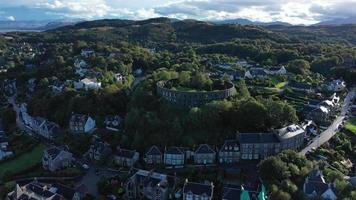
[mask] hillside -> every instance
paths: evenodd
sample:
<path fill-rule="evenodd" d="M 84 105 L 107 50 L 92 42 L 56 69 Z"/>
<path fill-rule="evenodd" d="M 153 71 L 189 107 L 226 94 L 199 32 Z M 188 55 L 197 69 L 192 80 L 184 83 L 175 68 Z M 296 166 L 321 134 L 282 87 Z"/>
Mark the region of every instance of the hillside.
<path fill-rule="evenodd" d="M 288 39 L 281 34 L 275 33 L 264 28 L 256 26 L 247 26 L 224 24 L 220 25 L 194 20 L 184 20 L 182 21 L 172 20 L 168 18 L 157 18 L 142 21 L 122 20 L 101 20 L 79 23 L 73 26 L 67 26 L 49 32 L 71 36 L 68 39 L 80 38 L 83 34 L 91 36 L 97 35 L 97 37 L 105 36 L 105 38 L 125 40 L 141 42 L 158 42 L 162 43 L 169 42 L 182 42 L 205 43 L 223 42 L 237 38 L 242 39 L 254 39 L 263 38 L 278 41 L 287 41 Z"/>

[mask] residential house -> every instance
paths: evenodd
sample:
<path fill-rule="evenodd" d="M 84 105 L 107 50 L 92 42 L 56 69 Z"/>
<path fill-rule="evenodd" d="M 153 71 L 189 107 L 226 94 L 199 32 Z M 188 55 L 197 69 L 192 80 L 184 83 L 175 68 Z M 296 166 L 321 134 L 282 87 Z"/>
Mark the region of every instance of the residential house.
<path fill-rule="evenodd" d="M 115 164 L 120 165 L 118 166 L 129 167 L 133 167 L 135 163 L 139 160 L 139 153 L 134 150 L 129 150 L 118 147 L 115 153 L 114 154 L 114 160 Z"/>
<path fill-rule="evenodd" d="M 32 129 L 36 135 L 45 138 L 49 140 L 53 140 L 60 134 L 60 130 L 59 125 L 56 124 L 56 123 L 48 121 L 47 119 L 40 117 L 35 117 L 33 118 L 32 119 Z"/>
<path fill-rule="evenodd" d="M 265 198 L 258 198 L 259 196 L 263 197 L 267 196 L 261 191 L 259 194 L 257 191 L 250 191 L 242 186 L 238 186 L 230 185 L 228 186 L 224 186 L 223 189 L 222 200 L 258 200 L 267 199 Z"/>
<path fill-rule="evenodd" d="M 76 59 L 74 63 L 75 68 L 87 68 L 88 64 L 87 66 L 87 63 L 83 60 Z"/>
<path fill-rule="evenodd" d="M 227 71 L 220 75 L 222 76 L 219 77 L 228 77 L 231 81 L 235 80 L 239 80 L 244 79 L 245 75 L 244 72 L 240 71 L 230 70 L 231 71 Z"/>
<path fill-rule="evenodd" d="M 327 88 L 329 91 L 338 92 L 345 90 L 346 86 L 346 83 L 344 81 L 340 80 L 334 80 L 330 82 L 329 82 L 327 86 Z"/>
<path fill-rule="evenodd" d="M 13 153 L 9 148 L 9 144 L 8 139 L 0 121 L 0 161 L 13 155 Z"/>
<path fill-rule="evenodd" d="M 308 119 L 314 121 L 316 124 L 321 125 L 326 125 L 330 123 L 330 121 L 331 113 L 329 109 L 323 106 L 318 106 L 318 107 L 310 111 L 307 116 Z"/>
<path fill-rule="evenodd" d="M 150 149 L 146 152 L 145 157 L 145 162 L 148 164 L 154 165 L 158 164 L 162 164 L 163 162 L 163 155 L 157 146 L 153 145 L 155 146 L 150 147 Z"/>
<path fill-rule="evenodd" d="M 294 83 L 290 83 L 289 86 L 292 90 L 304 92 L 311 93 L 315 92 L 315 90 L 311 85 L 304 83 L 300 83 L 292 82 Z"/>
<path fill-rule="evenodd" d="M 277 135 L 273 133 L 241 133 L 239 134 L 239 138 L 241 153 L 241 159 L 248 160 L 259 159 L 263 159 L 267 157 L 268 156 L 278 154 L 281 150 L 281 146 L 280 141 Z"/>
<path fill-rule="evenodd" d="M 320 106 L 327 108 L 330 112 L 330 115 L 335 115 L 335 114 L 337 111 L 339 107 L 339 104 L 337 103 L 335 103 L 331 100 L 325 100 L 321 102 L 317 105 Z"/>
<path fill-rule="evenodd" d="M 272 67 L 267 70 L 267 73 L 271 75 L 283 75 L 287 73 L 287 71 L 285 67 L 286 66 L 279 66 L 275 67 Z"/>
<path fill-rule="evenodd" d="M 88 133 L 92 132 L 95 128 L 96 124 L 95 125 L 95 120 L 90 117 L 89 115 L 75 114 L 71 117 L 69 124 L 69 128 L 70 132 L 75 133 Z"/>
<path fill-rule="evenodd" d="M 305 132 L 303 128 L 298 125 L 293 124 L 282 128 L 276 131 L 280 141 L 281 141 L 281 146 L 282 150 L 289 149 L 295 150 L 299 150 L 302 146 L 303 145 Z"/>
<path fill-rule="evenodd" d="M 265 78 L 269 75 L 268 74 L 265 69 L 261 68 L 253 68 L 245 72 L 245 77 L 250 79 L 259 78 Z"/>
<path fill-rule="evenodd" d="M 160 200 L 165 200 L 172 199 L 174 190 L 176 186 L 177 178 L 173 177 L 163 174 L 150 171 L 143 170 L 139 170 L 129 178 L 125 184 L 125 192 L 124 199 L 131 200 L 141 199 Z"/>
<path fill-rule="evenodd" d="M 104 123 L 106 127 L 106 129 L 114 131 L 119 131 L 119 130 L 122 126 L 123 119 L 120 116 L 116 115 L 109 115 L 105 117 L 105 119 Z"/>
<path fill-rule="evenodd" d="M 1 89 L 2 87 L 3 93 L 7 96 L 11 96 L 15 94 L 17 90 L 16 83 L 16 79 L 11 80 L 7 79 L 5 79 L 2 83 Z"/>
<path fill-rule="evenodd" d="M 81 200 L 84 196 L 82 193 L 70 187 L 57 183 L 40 182 L 36 180 L 27 183 L 16 183 L 14 191 L 7 194 L 6 200 Z"/>
<path fill-rule="evenodd" d="M 89 57 L 95 55 L 95 51 L 92 49 L 82 49 L 81 51 L 81 55 L 85 57 Z"/>
<path fill-rule="evenodd" d="M 80 90 L 80 89 L 91 90 L 97 90 L 101 88 L 101 82 L 97 82 L 99 81 L 95 78 L 85 78 L 79 81 L 80 82 L 75 82 L 74 85 L 75 89 Z"/>
<path fill-rule="evenodd" d="M 318 132 L 318 127 L 312 120 L 308 120 L 304 123 L 303 123 L 302 127 L 305 131 L 306 136 L 314 135 L 316 136 Z"/>
<path fill-rule="evenodd" d="M 45 170 L 54 171 L 55 171 L 66 168 L 72 165 L 73 158 L 73 154 L 69 152 L 69 150 L 67 146 L 57 147 L 55 145 L 44 150 L 43 156 L 42 159 L 42 165 Z"/>
<path fill-rule="evenodd" d="M 183 188 L 183 200 L 212 200 L 213 198 L 214 191 L 214 187 L 213 183 L 208 184 L 202 183 L 198 183 L 188 182 L 188 180 L 186 180 L 186 181 Z"/>
<path fill-rule="evenodd" d="M 194 163 L 199 165 L 203 164 L 204 165 L 214 164 L 216 160 L 216 151 L 210 146 L 206 144 L 201 144 L 196 150 L 194 154 Z"/>
<path fill-rule="evenodd" d="M 88 155 L 90 159 L 96 161 L 100 161 L 104 159 L 106 157 L 111 154 L 112 151 L 110 146 L 108 143 L 100 141 L 96 139 L 95 139 L 90 146 L 89 150 L 88 151 Z"/>
<path fill-rule="evenodd" d="M 22 103 L 20 106 L 20 115 L 19 113 L 20 118 L 23 122 L 28 128 L 32 129 L 33 125 L 33 119 L 28 113 L 27 109 L 27 105 L 26 103 Z"/>
<path fill-rule="evenodd" d="M 183 167 L 185 163 L 185 153 L 178 147 L 169 147 L 165 149 L 163 160 L 165 165 L 167 166 L 178 167 Z"/>
<path fill-rule="evenodd" d="M 34 78 L 32 78 L 28 80 L 27 85 L 27 93 L 30 95 L 34 93 L 36 85 L 36 79 Z"/>
<path fill-rule="evenodd" d="M 124 81 L 125 77 L 120 73 L 118 73 L 114 75 L 114 77 L 117 82 L 121 82 Z"/>
<path fill-rule="evenodd" d="M 303 191 L 307 196 L 311 198 L 320 197 L 323 199 L 328 200 L 337 200 L 335 184 L 331 183 L 327 183 L 325 180 L 323 175 L 321 171 L 317 169 L 313 169 L 306 178 L 303 187 Z"/>
<path fill-rule="evenodd" d="M 225 164 L 238 163 L 240 159 L 240 145 L 238 141 L 236 140 L 226 140 L 223 145 L 219 151 L 219 163 L 221 164 Z"/>
<path fill-rule="evenodd" d="M 65 84 L 57 79 L 58 80 L 53 81 L 51 85 L 49 87 L 52 91 L 52 93 L 57 94 L 62 93 L 65 87 Z"/>
<path fill-rule="evenodd" d="M 245 60 L 240 60 L 236 61 L 236 64 L 244 68 L 249 68 L 254 66 L 254 64 Z"/>

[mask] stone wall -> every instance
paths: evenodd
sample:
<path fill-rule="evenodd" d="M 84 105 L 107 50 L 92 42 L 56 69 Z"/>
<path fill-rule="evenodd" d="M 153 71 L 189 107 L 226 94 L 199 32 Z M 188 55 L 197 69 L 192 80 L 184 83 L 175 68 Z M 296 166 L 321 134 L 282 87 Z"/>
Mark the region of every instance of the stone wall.
<path fill-rule="evenodd" d="M 213 91 L 196 91 L 198 92 L 182 91 L 169 89 L 165 87 L 166 81 L 159 81 L 157 84 L 157 94 L 173 104 L 186 107 L 192 107 L 199 106 L 211 101 L 216 100 L 222 100 L 227 98 L 236 94 L 236 90 L 233 84 L 229 82 L 229 87 L 228 89 Z"/>

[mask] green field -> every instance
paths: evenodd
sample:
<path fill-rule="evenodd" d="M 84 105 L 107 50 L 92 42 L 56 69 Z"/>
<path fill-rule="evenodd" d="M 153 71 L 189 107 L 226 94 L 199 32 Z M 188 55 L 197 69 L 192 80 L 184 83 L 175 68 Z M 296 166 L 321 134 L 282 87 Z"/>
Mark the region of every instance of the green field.
<path fill-rule="evenodd" d="M 21 155 L 13 159 L 11 159 L 2 163 L 0 163 L 0 177 L 2 177 L 4 172 L 17 173 L 25 170 L 41 162 L 42 154 L 43 154 L 44 146 L 40 145 L 38 145 L 28 152 Z"/>
<path fill-rule="evenodd" d="M 353 117 L 355 118 L 351 118 L 345 125 L 345 128 L 350 131 L 356 134 L 356 117 Z"/>

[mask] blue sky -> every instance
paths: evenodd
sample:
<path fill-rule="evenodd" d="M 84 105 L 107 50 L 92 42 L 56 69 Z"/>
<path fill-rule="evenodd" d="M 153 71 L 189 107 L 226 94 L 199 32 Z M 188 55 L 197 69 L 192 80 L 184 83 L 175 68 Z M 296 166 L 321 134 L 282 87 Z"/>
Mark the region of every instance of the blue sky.
<path fill-rule="evenodd" d="M 143 19 L 155 17 L 169 17 L 183 19 L 216 20 L 243 18 L 249 19 L 255 21 L 269 22 L 274 21 L 281 21 L 296 24 L 312 24 L 320 21 L 331 20 L 337 18 L 346 18 L 356 15 L 356 0 L 257 0 L 0 0 L 0 20 L 7 20 L 11 21 L 18 20 L 77 19 L 83 19 L 90 20 L 106 18 Z"/>

